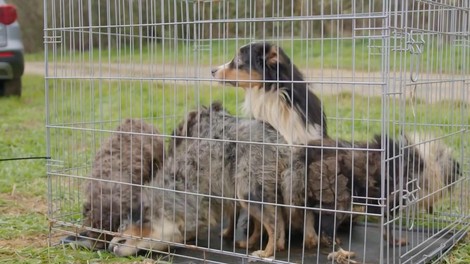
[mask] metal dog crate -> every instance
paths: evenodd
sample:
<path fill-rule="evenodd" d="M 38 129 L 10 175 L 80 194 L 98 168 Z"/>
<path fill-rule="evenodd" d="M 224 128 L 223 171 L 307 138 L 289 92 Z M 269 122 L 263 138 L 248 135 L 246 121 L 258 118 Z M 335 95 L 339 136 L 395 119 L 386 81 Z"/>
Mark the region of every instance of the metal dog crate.
<path fill-rule="evenodd" d="M 460 177 L 454 181 L 447 181 L 433 192 L 442 193 L 442 198 L 434 203 L 432 212 L 423 212 L 417 204 L 434 193 L 422 194 L 419 180 L 401 183 L 404 187 L 393 193 L 401 202 L 389 213 L 373 214 L 351 211 L 360 220 L 349 230 L 338 230 L 342 248 L 356 252 L 354 260 L 360 263 L 419 263 L 436 262 L 467 234 L 469 224 L 470 194 L 469 184 L 470 168 L 470 2 L 463 0 L 367 0 L 346 1 L 340 0 L 307 1 L 303 0 L 94 0 L 44 0 L 45 82 L 46 96 L 47 152 L 51 159 L 47 164 L 49 208 L 51 227 L 50 243 L 55 244 L 61 236 L 76 234 L 91 227 L 84 226 L 82 212 L 85 184 L 90 175 L 93 160 L 99 148 L 125 118 L 141 119 L 158 127 L 167 146 L 172 136 L 172 132 L 191 110 L 219 99 L 232 115 L 241 116 L 240 106 L 244 97 L 244 90 L 216 82 L 211 75 L 211 69 L 231 60 L 241 46 L 254 41 L 268 41 L 282 48 L 304 75 L 314 93 L 320 98 L 327 117 L 330 137 L 354 142 L 369 140 L 376 134 L 399 138 L 401 134 L 428 133 L 431 137 L 415 139 L 407 145 L 401 144 L 395 154 L 382 150 L 384 168 L 395 158 L 403 162 L 405 149 L 420 147 L 431 156 L 435 154 L 429 144 L 434 142 L 445 143 L 451 150 L 452 156 L 459 165 Z M 217 226 L 199 234 L 196 240 L 174 245 L 168 258 L 175 263 L 243 263 L 253 260 L 249 255 L 253 250 L 240 249 L 220 236 L 221 226 L 229 221 L 226 216 Z M 304 248 L 300 239 L 288 235 L 286 250 L 275 253 L 275 259 L 256 259 L 261 262 L 326 263 L 328 253 L 321 247 L 310 249 Z M 387 230 L 407 239 L 408 245 L 390 245 L 381 237 Z M 245 237 L 244 229 L 236 228 L 236 237 Z M 92 230 L 111 234 L 115 233 L 97 228 Z"/>

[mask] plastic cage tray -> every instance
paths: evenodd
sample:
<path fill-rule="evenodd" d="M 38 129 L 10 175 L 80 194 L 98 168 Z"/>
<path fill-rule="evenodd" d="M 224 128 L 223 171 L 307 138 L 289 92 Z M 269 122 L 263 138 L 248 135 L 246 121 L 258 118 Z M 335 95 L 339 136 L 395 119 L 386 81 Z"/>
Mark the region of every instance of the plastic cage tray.
<path fill-rule="evenodd" d="M 409 242 L 407 246 L 396 246 L 394 250 L 389 244 L 385 242 L 381 245 L 385 247 L 390 247 L 388 251 L 384 248 L 384 263 L 426 263 L 445 252 L 460 238 L 467 232 L 461 231 L 455 233 L 445 229 L 438 231 L 439 235 L 435 232 L 431 232 L 429 229 L 411 230 L 402 230 L 402 235 L 406 236 Z M 214 228 L 210 238 L 210 245 L 208 245 L 209 239 L 199 239 L 196 244 L 200 247 L 205 247 L 217 250 L 223 249 L 229 252 L 224 254 L 211 251 L 206 251 L 202 249 L 176 248 L 173 251 L 176 255 L 169 254 L 165 259 L 171 260 L 172 263 L 183 263 L 187 264 L 196 263 L 209 263 L 213 262 L 222 263 L 255 263 L 274 262 L 268 259 L 257 261 L 255 257 L 248 257 L 230 256 L 230 252 L 233 252 L 234 248 L 232 240 L 228 241 L 222 240 L 219 232 L 220 228 Z M 349 230 L 345 232 L 340 232 L 338 235 L 342 242 L 341 248 L 351 250 L 356 253 L 354 260 L 360 263 L 380 263 L 380 246 L 381 244 L 380 225 L 367 223 L 367 233 L 365 224 L 358 223 L 354 226 L 351 235 L 351 241 L 349 238 L 350 234 Z M 317 257 L 317 249 L 310 250 L 306 249 L 302 260 L 302 239 L 299 238 L 291 242 L 291 247 L 289 257 L 287 251 L 276 252 L 276 260 L 283 262 L 298 263 L 332 263 L 327 258 L 330 249 L 326 248 L 320 248 L 320 253 Z M 240 228 L 237 228 L 236 238 L 241 239 L 246 238 Z M 247 250 L 235 248 L 235 252 L 242 254 L 246 254 Z M 429 241 L 423 244 L 424 239 Z M 188 256 L 183 258 L 181 255 Z"/>

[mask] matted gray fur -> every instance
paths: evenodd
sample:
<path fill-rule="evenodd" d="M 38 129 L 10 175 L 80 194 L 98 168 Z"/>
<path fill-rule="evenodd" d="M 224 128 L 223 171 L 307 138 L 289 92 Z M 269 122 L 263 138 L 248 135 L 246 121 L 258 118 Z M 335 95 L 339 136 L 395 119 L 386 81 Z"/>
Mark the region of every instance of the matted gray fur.
<path fill-rule="evenodd" d="M 153 126 L 138 119 L 127 119 L 116 128 L 116 132 L 101 145 L 95 156 L 90 177 L 86 184 L 85 191 L 85 201 L 83 207 L 83 226 L 114 232 L 118 231 L 119 227 L 127 222 L 129 218 L 140 218 L 140 215 L 132 215 L 133 213 L 140 214 L 141 186 L 133 186 L 129 184 L 143 185 L 149 182 L 153 174 L 162 166 L 164 151 L 164 144 L 162 138 L 158 136 L 159 130 Z M 86 231 L 80 234 L 91 239 L 82 238 L 74 242 L 88 248 L 95 249 L 106 248 L 106 242 L 113 237 L 105 233 Z"/>
<path fill-rule="evenodd" d="M 220 224 L 223 216 L 233 219 L 234 206 L 246 209 L 254 222 L 261 222 L 269 238 L 264 250 L 254 251 L 254 255 L 264 257 L 272 256 L 275 250 L 283 250 L 286 246 L 286 230 L 290 224 L 291 231 L 303 233 L 305 246 L 311 248 L 319 244 L 332 246 L 336 230 L 353 212 L 351 194 L 364 201 L 357 201 L 368 205 L 366 210 L 370 212 L 380 210 L 379 200 L 382 186 L 381 164 L 383 159 L 380 149 L 394 157 L 400 147 L 396 141 L 386 138 L 386 146 L 381 146 L 382 139 L 379 135 L 369 142 L 363 142 L 356 146 L 359 150 L 348 150 L 343 148 L 347 143 L 325 138 L 309 142 L 309 147 L 294 147 L 286 145 L 282 136 L 267 123 L 235 117 L 227 113 L 219 103 L 213 103 L 210 108 L 203 108 L 188 113 L 186 120 L 180 124 L 174 132 L 175 138 L 170 144 L 168 161 L 163 169 L 159 171 L 148 189 L 143 192 L 143 207 L 142 218 L 133 222 L 123 230 L 123 237 L 115 237 L 110 244 L 110 250 L 120 256 L 133 255 L 141 249 L 167 250 L 169 244 L 161 241 L 180 243 L 196 238 L 196 231 L 200 234 L 210 225 Z M 386 185 L 392 191 L 397 189 L 399 180 L 395 173 L 401 170 L 397 167 L 402 165 L 405 172 L 422 163 L 420 157 L 407 154 L 405 162 L 391 161 L 386 169 Z M 255 223 L 253 232 L 247 241 L 236 241 L 239 247 L 259 247 L 261 229 Z M 340 249 L 329 256 L 339 260 L 349 259 L 354 253 Z M 304 210 L 278 206 L 274 204 L 304 206 L 323 209 L 308 210 L 304 220 Z M 385 197 L 392 208 L 396 197 Z M 232 198 L 240 199 L 236 204 Z M 155 239 L 135 239 L 141 237 Z M 320 237 L 316 234 L 320 228 Z"/>
<path fill-rule="evenodd" d="M 276 248 L 283 249 L 285 245 L 284 237 L 284 224 L 282 214 L 274 205 L 265 205 L 261 211 L 261 204 L 252 204 L 248 207 L 248 200 L 272 203 L 281 203 L 282 199 L 277 188 L 279 175 L 286 166 L 283 161 L 288 160 L 286 155 L 290 153 L 289 148 L 258 144 L 252 142 L 284 142 L 281 136 L 270 126 L 261 122 L 236 118 L 224 111 L 219 103 L 213 103 L 210 108 L 203 108 L 198 111 L 189 113 L 188 118 L 175 133 L 184 136 L 199 136 L 207 139 L 177 139 L 173 142 L 168 161 L 155 177 L 151 185 L 159 189 L 148 188 L 144 191 L 143 206 L 143 219 L 130 225 L 123 231 L 123 235 L 137 235 L 172 242 L 180 243 L 194 238 L 197 231 L 200 232 L 209 225 L 219 224 L 223 214 L 229 215 L 233 213 L 234 203 L 231 199 L 236 198 L 244 200 L 240 205 L 248 210 L 253 217 L 260 220 L 263 216 L 263 223 L 269 235 L 269 240 L 265 250 L 267 256 L 271 256 Z M 112 241 L 109 249 L 117 255 L 124 256 L 135 254 L 140 249 L 167 250 L 167 244 L 143 240 L 128 239 L 116 237 Z M 194 194 L 210 195 L 229 199 L 211 198 Z"/>
<path fill-rule="evenodd" d="M 305 148 L 287 146 L 282 136 L 268 124 L 255 120 L 240 119 L 225 112 L 219 103 L 213 103 L 210 108 L 204 108 L 189 113 L 187 118 L 176 130 L 174 134 L 178 136 L 170 145 L 169 159 L 164 168 L 160 170 L 152 183 L 152 188 L 146 189 L 143 194 L 143 218 L 129 225 L 123 232 L 122 237 L 116 237 L 111 241 L 110 250 L 120 256 L 134 255 L 140 249 L 167 250 L 168 244 L 156 241 L 161 240 L 169 242 L 181 243 L 195 238 L 196 231 L 200 233 L 209 225 L 220 224 L 223 214 L 233 218 L 234 206 L 245 208 L 256 222 L 261 222 L 268 235 L 268 242 L 264 249 L 253 252 L 255 256 L 268 257 L 273 255 L 275 250 L 282 250 L 286 247 L 285 233 L 289 223 L 293 231 L 306 232 L 305 243 L 308 248 L 317 245 L 317 237 L 314 228 L 314 216 L 311 210 L 304 225 L 303 216 L 294 218 L 289 222 L 284 221 L 289 209 L 274 204 L 285 204 L 282 195 L 283 177 L 298 177 L 304 180 L 305 170 Z M 238 246 L 251 247 L 258 245 L 261 230 L 253 233 L 247 241 L 239 241 Z M 334 180 L 323 183 L 324 190 L 336 190 Z M 299 155 L 292 158 L 299 167 L 292 171 L 291 159 L 293 151 Z M 154 238 L 154 241 L 146 239 L 135 239 L 135 237 Z M 196 194 L 216 196 L 210 199 Z M 179 137 L 200 137 L 201 139 L 188 139 Z M 297 214 L 303 214 L 303 210 L 295 209 Z M 352 196 L 347 192 L 345 202 Z M 234 205 L 233 198 L 241 199 Z M 333 205 L 336 196 L 331 195 Z M 322 167 L 320 163 L 311 168 Z M 348 188 L 346 180 L 343 187 Z M 278 146 L 272 143 L 283 143 Z M 322 162 L 315 160 L 311 162 Z"/>

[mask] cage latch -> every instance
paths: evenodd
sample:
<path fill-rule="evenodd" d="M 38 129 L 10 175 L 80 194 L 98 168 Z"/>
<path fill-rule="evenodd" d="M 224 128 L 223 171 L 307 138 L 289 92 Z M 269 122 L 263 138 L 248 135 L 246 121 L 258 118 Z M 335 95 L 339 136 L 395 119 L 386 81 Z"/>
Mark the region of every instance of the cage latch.
<path fill-rule="evenodd" d="M 47 44 L 61 44 L 62 42 L 62 36 L 60 35 L 55 35 L 51 36 L 44 36 L 44 43 Z"/>
<path fill-rule="evenodd" d="M 420 62 L 420 57 L 423 52 L 424 46 L 424 39 L 422 34 L 418 34 L 413 37 L 413 33 L 412 31 L 408 34 L 407 35 L 406 48 L 410 53 L 411 54 L 410 59 L 410 78 L 412 82 L 417 82 L 419 78 Z"/>
<path fill-rule="evenodd" d="M 406 211 L 406 223 L 410 230 L 412 230 L 414 226 L 414 224 L 416 217 L 416 209 L 418 201 L 418 195 L 417 195 L 420 189 L 418 182 L 417 184 L 417 179 L 414 179 L 407 182 L 406 189 L 403 190 L 403 206 L 405 207 Z"/>

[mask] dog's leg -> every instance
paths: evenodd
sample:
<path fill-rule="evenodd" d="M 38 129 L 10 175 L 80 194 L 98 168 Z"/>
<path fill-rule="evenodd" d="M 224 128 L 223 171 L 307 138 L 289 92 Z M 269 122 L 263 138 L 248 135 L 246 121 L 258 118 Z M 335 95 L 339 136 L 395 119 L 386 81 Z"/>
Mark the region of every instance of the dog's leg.
<path fill-rule="evenodd" d="M 335 232 L 337 229 L 338 223 L 334 226 L 335 218 L 336 218 L 335 214 L 325 213 L 324 212 L 321 218 L 320 229 L 320 241 L 323 246 L 330 246 L 334 244 L 332 243 L 341 244 L 341 240 L 337 236 L 335 239 Z"/>
<path fill-rule="evenodd" d="M 275 239 L 274 235 L 275 235 L 274 229 L 271 227 L 273 226 L 265 222 L 264 227 L 266 230 L 268 234 L 268 242 L 264 250 L 258 250 L 253 252 L 252 255 L 255 256 L 263 258 L 267 258 L 272 256 L 274 255 Z"/>
<path fill-rule="evenodd" d="M 313 211 L 308 210 L 304 213 L 306 213 L 305 230 L 304 234 L 305 232 L 304 244 L 306 248 L 310 249 L 315 248 L 318 244 L 318 237 L 314 227 L 315 225 L 315 219 Z"/>
<path fill-rule="evenodd" d="M 276 226 L 277 224 L 276 243 L 277 249 L 278 251 L 282 251 L 285 250 L 285 236 L 286 232 L 285 230 L 286 224 L 284 220 L 284 216 L 281 211 L 282 210 L 278 210 L 277 219 L 276 218 L 277 221 Z"/>
<path fill-rule="evenodd" d="M 260 242 L 261 230 L 261 223 L 253 218 L 251 218 L 253 229 L 253 230 L 250 236 L 249 234 L 248 242 L 248 244 L 246 240 L 240 240 L 236 242 L 237 247 L 244 248 L 252 248 L 256 245 L 255 244 Z M 248 234 L 250 230 L 248 229 Z"/>
<path fill-rule="evenodd" d="M 252 253 L 253 256 L 264 258 L 272 257 L 275 250 L 280 251 L 285 250 L 285 224 L 282 215 L 278 215 L 278 219 L 277 224 L 273 225 L 272 221 L 264 221 L 264 227 L 268 234 L 268 242 L 264 250 L 259 250 Z"/>
<path fill-rule="evenodd" d="M 255 245 L 260 243 L 261 231 L 262 226 L 260 222 L 252 218 L 253 230 L 248 240 L 248 244 L 247 245 L 246 240 L 243 240 L 237 241 L 237 246 L 241 248 L 254 248 Z M 285 244 L 285 230 L 284 225 L 283 218 L 282 217 L 278 219 L 282 219 L 278 224 L 278 232 L 277 236 L 278 238 L 276 244 L 278 250 L 284 250 Z"/>
<path fill-rule="evenodd" d="M 264 250 L 254 252 L 253 255 L 265 258 L 274 255 L 274 250 L 285 250 L 285 231 L 284 233 L 285 225 L 283 215 L 281 210 L 277 210 L 277 207 L 273 205 L 266 205 L 259 203 L 251 203 L 243 201 L 240 201 L 240 205 L 247 210 L 248 215 L 263 225 L 268 235 L 268 242 Z M 261 202 L 275 203 L 277 201 L 277 197 L 271 192 L 267 191 L 275 188 L 263 190 L 263 186 L 257 184 L 250 186 L 245 182 L 240 180 L 238 183 L 237 198 L 241 200 L 249 200 Z M 264 174 L 263 177 L 269 179 L 276 177 Z"/>
<path fill-rule="evenodd" d="M 237 220 L 239 215 L 238 211 L 236 212 L 235 212 L 232 210 L 228 213 L 227 214 L 229 218 L 229 223 L 227 227 L 222 231 L 222 237 L 225 239 L 233 239 L 235 231 L 236 220 Z"/>
<path fill-rule="evenodd" d="M 273 206 L 264 206 L 264 213 L 265 214 L 261 215 L 261 209 L 257 206 L 252 206 L 249 212 L 252 217 L 260 222 L 263 218 L 263 225 L 268 235 L 268 242 L 264 250 L 259 250 L 252 253 L 252 255 L 264 258 L 270 257 L 274 255 L 274 250 L 281 251 L 285 249 L 285 225 L 282 213 L 277 214 L 277 219 L 275 218 L 276 208 Z"/>

